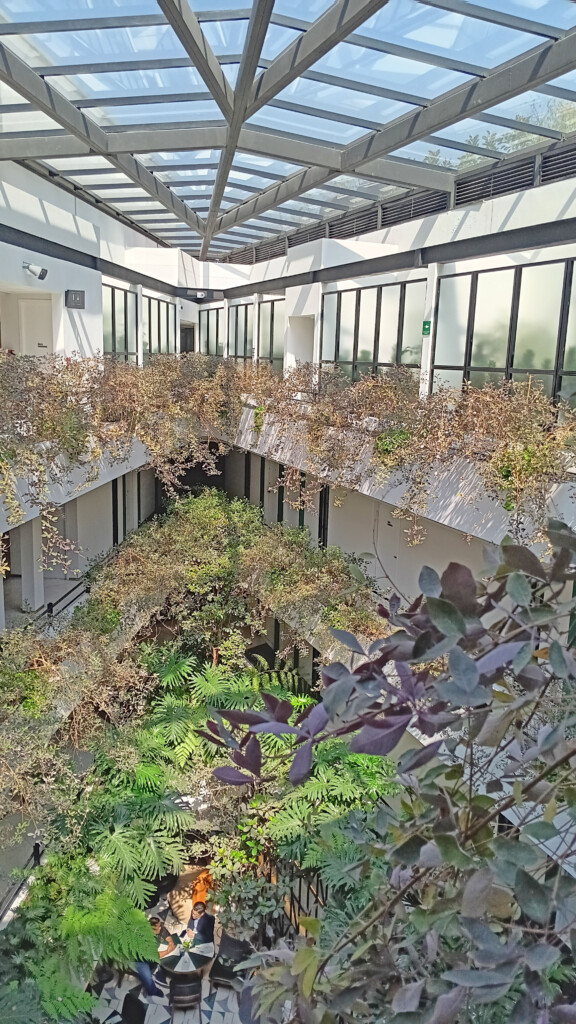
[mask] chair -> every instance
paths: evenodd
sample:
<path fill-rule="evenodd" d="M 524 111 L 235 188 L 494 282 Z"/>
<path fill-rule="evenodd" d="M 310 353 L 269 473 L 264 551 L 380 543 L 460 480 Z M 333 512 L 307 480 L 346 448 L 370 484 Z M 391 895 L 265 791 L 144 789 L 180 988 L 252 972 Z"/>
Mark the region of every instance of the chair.
<path fill-rule="evenodd" d="M 186 1009 L 200 1004 L 202 993 L 202 984 L 199 978 L 181 981 L 173 977 L 170 987 L 170 997 L 169 1001 L 172 1009 L 172 1016 L 175 1009 Z"/>
<path fill-rule="evenodd" d="M 249 942 L 235 939 L 223 931 L 217 955 L 210 970 L 209 977 L 211 984 L 229 987 L 238 991 L 242 988 L 245 977 L 245 972 L 236 972 L 235 967 L 247 959 L 253 951 Z"/>
<path fill-rule="evenodd" d="M 124 999 L 121 1012 L 122 1024 L 144 1024 L 147 1011 L 147 1005 L 142 1002 L 134 993 L 128 992 Z"/>

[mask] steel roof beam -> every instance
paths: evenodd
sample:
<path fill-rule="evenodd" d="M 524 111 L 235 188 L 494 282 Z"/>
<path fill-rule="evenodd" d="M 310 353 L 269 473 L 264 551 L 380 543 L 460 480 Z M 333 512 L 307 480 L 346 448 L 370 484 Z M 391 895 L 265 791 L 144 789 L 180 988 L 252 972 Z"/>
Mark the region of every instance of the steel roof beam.
<path fill-rule="evenodd" d="M 99 125 L 79 110 L 47 82 L 42 79 L 6 46 L 0 42 L 0 79 L 13 88 L 46 114 L 69 131 L 78 139 L 96 152 L 106 157 L 135 183 L 200 233 L 203 233 L 204 223 L 162 183 L 131 155 L 110 156 L 108 152 L 108 137 Z"/>
<path fill-rule="evenodd" d="M 354 175 L 380 181 L 392 185 L 409 188 L 428 188 L 438 191 L 452 192 L 454 177 L 450 170 L 422 164 L 419 168 L 414 168 L 403 161 L 394 159 L 379 158 L 363 165 L 359 172 L 349 172 Z"/>
<path fill-rule="evenodd" d="M 296 40 L 285 49 L 255 81 L 247 110 L 248 118 L 272 99 L 305 71 L 311 67 L 332 48 L 347 37 L 370 17 L 386 5 L 389 0 L 337 0 Z"/>
<path fill-rule="evenodd" d="M 574 48 L 576 37 L 576 29 L 572 29 L 562 39 L 541 45 L 514 61 L 499 66 L 483 78 L 466 83 L 432 101 L 429 106 L 404 115 L 374 134 L 344 148 L 341 154 L 341 174 L 362 173 L 362 167 L 377 158 L 383 157 L 416 140 L 434 136 L 434 132 L 449 126 L 547 81 L 574 68 Z M 219 221 L 219 230 L 225 230 L 229 225 L 238 223 L 291 198 L 295 198 L 303 191 L 322 184 L 335 176 L 326 172 L 323 176 L 316 167 L 289 177 L 281 186 L 268 188 L 256 199 L 247 201 L 224 214 Z M 492 159 L 500 159 L 502 154 L 482 151 Z M 451 140 L 439 138 L 434 143 L 449 146 Z M 458 148 L 464 149 L 466 145 L 459 143 Z M 278 193 L 283 198 L 274 198 Z"/>
<path fill-rule="evenodd" d="M 200 259 L 205 258 L 213 233 L 245 118 L 250 95 L 273 9 L 274 0 L 254 0 L 249 23 L 234 94 L 234 102 L 227 142 L 221 156 L 210 207 L 206 222 L 206 231 L 200 252 Z"/>
<path fill-rule="evenodd" d="M 200 26 L 198 19 L 191 9 L 187 0 L 157 0 L 159 6 L 186 51 L 190 57 L 227 121 L 231 121 L 234 103 L 234 91 L 230 85 Z"/>
<path fill-rule="evenodd" d="M 56 19 L 18 22 L 14 21 L 0 23 L 0 36 L 21 35 L 31 35 L 51 33 L 86 31 L 98 29 L 113 29 L 129 27 L 143 27 L 167 24 L 164 16 L 160 14 L 139 14 L 137 15 L 125 15 L 105 17 Z"/>
<path fill-rule="evenodd" d="M 477 114 L 475 119 L 479 121 L 513 130 L 517 132 L 543 136 L 557 141 L 561 141 L 565 137 L 560 131 L 540 125 L 531 124 L 531 123 L 486 112 Z"/>
<path fill-rule="evenodd" d="M 98 97 L 71 101 L 77 109 L 86 109 L 100 107 L 109 107 L 171 103 L 209 101 L 213 98 L 210 92 L 186 92 L 184 93 L 158 94 L 146 94 L 145 96 L 119 95 L 108 96 L 104 94 Z"/>
<path fill-rule="evenodd" d="M 368 160 L 379 156 L 383 156 L 410 143 L 467 118 L 473 118 L 475 114 L 533 88 L 575 68 L 576 29 L 571 29 L 562 39 L 539 46 L 513 61 L 500 65 L 483 79 L 464 84 L 432 101 L 428 107 L 403 116 L 367 140 L 362 140 L 347 147 L 342 156 L 343 169 L 357 167 Z"/>

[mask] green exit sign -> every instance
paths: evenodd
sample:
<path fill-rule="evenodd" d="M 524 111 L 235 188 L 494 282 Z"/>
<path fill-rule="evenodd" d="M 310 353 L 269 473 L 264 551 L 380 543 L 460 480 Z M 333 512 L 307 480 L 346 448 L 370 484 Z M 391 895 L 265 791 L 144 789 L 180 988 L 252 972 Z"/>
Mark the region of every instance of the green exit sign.
<path fill-rule="evenodd" d="M 424 320 L 422 326 L 422 335 L 424 336 L 428 336 L 430 335 L 431 327 L 431 321 L 429 320 Z"/>

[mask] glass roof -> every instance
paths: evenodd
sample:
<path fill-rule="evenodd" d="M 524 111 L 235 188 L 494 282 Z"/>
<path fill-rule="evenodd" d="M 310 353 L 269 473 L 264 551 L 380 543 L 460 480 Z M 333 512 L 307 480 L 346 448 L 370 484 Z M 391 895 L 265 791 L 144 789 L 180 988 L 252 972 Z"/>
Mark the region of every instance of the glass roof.
<path fill-rule="evenodd" d="M 70 184 L 170 244 L 186 246 L 206 257 L 318 223 L 375 202 L 385 203 L 416 189 L 437 189 L 450 176 L 510 159 L 527 149 L 539 152 L 562 143 L 576 131 L 576 4 L 570 0 L 425 0 L 382 0 L 377 11 L 364 0 L 344 6 L 339 19 L 322 20 L 334 0 L 276 0 L 264 32 L 251 14 L 253 0 L 161 0 L 89 0 L 61 0 L 0 0 L 0 46 L 15 53 L 33 72 L 25 75 L 14 61 L 0 61 L 0 133 L 10 140 L 10 157 L 42 165 L 56 184 Z M 471 104 L 475 93 L 469 85 L 493 79 L 484 91 L 491 105 Z M 565 34 L 573 36 L 572 60 L 562 47 Z M 225 180 L 217 171 L 222 160 L 230 169 Z M 214 228 L 206 235 L 206 218 Z"/>

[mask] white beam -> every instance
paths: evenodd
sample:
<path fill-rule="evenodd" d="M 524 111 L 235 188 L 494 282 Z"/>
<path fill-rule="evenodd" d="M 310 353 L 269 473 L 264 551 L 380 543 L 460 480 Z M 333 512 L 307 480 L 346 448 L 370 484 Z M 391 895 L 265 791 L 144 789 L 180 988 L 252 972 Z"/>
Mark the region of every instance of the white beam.
<path fill-rule="evenodd" d="M 187 0 L 157 0 L 158 4 L 198 71 L 225 117 L 227 121 L 231 120 L 234 102 L 234 92 L 228 81 L 201 28 L 198 19 L 191 9 Z"/>

